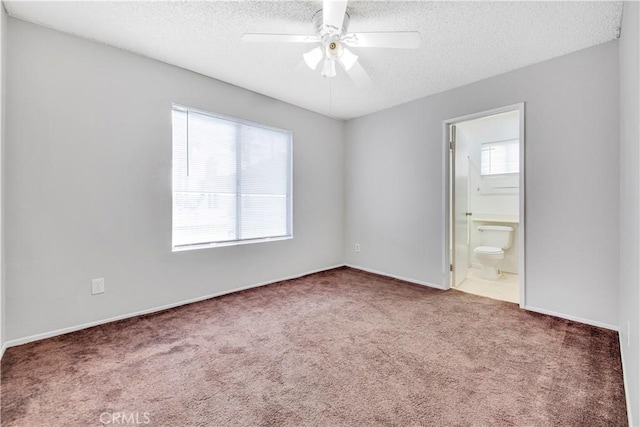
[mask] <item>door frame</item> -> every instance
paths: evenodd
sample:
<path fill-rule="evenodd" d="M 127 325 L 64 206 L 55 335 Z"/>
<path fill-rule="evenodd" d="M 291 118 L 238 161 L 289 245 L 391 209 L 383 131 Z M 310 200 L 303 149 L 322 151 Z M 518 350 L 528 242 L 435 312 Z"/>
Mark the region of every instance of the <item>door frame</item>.
<path fill-rule="evenodd" d="M 521 102 L 493 109 L 444 120 L 443 125 L 442 153 L 443 179 L 442 198 L 443 204 L 443 225 L 442 229 L 443 255 L 443 267 L 442 271 L 443 283 L 443 289 L 450 289 L 453 275 L 450 270 L 452 260 L 450 254 L 450 239 L 452 223 L 451 219 L 452 211 L 450 207 L 451 199 L 450 195 L 452 182 L 451 178 L 452 168 L 450 168 L 451 157 L 450 140 L 450 126 L 462 122 L 511 111 L 519 111 L 519 158 L 520 163 L 519 184 L 519 222 L 518 226 L 519 248 L 519 307 L 524 309 L 526 296 L 525 287 L 526 278 L 525 233 L 526 196 L 525 175 L 525 103 Z"/>

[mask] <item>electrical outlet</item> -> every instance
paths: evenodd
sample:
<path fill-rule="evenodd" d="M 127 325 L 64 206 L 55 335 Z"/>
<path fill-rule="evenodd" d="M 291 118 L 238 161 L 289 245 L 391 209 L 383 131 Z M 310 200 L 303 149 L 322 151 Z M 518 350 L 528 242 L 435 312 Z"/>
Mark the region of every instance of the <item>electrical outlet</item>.
<path fill-rule="evenodd" d="M 627 347 L 630 347 L 631 343 L 631 337 L 630 322 L 631 321 L 627 320 Z"/>
<path fill-rule="evenodd" d="M 98 278 L 96 279 L 92 279 L 92 295 L 101 294 L 105 292 L 105 279 L 103 278 Z"/>
<path fill-rule="evenodd" d="M 356 243 L 355 246 L 355 252 L 360 252 L 360 244 Z"/>

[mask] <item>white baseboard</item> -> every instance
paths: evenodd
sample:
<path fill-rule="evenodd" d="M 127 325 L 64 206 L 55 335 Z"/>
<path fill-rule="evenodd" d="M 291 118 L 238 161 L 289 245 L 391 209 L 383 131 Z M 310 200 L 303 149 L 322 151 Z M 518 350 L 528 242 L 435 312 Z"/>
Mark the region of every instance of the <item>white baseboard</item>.
<path fill-rule="evenodd" d="M 11 340 L 4 343 L 0 349 L 0 360 L 7 348 L 45 339 L 112 322 L 134 317 L 153 313 L 184 305 L 201 301 L 244 290 L 255 288 L 320 272 L 334 269 L 346 266 L 355 269 L 408 282 L 441 290 L 446 290 L 443 286 L 402 276 L 392 274 L 351 264 L 338 264 L 336 265 L 310 271 L 270 281 L 250 285 L 203 296 L 195 298 L 135 312 L 96 321 L 24 337 Z M 526 310 L 536 312 L 608 329 L 618 331 L 617 326 L 555 312 L 548 310 L 530 306 L 524 306 Z"/>
<path fill-rule="evenodd" d="M 157 307 L 147 309 L 87 323 L 42 333 L 7 341 L 2 348 L 2 353 L 4 353 L 5 348 L 12 347 L 61 335 L 96 326 L 103 324 L 158 312 L 176 307 L 201 301 L 241 291 L 297 278 L 312 274 L 339 268 L 344 266 L 344 264 L 340 264 L 332 266 L 302 273 L 278 279 L 246 286 L 190 299 Z"/>
<path fill-rule="evenodd" d="M 594 326 L 612 330 L 618 332 L 618 326 L 592 320 L 588 319 L 581 318 L 576 316 L 569 315 L 531 306 L 526 304 L 523 309 L 539 313 L 553 316 Z"/>
<path fill-rule="evenodd" d="M 351 264 L 346 264 L 346 266 L 352 268 L 379 275 L 397 279 L 408 282 L 438 289 L 445 290 L 443 286 L 430 283 L 409 278 L 375 270 L 366 268 L 359 266 Z"/>
<path fill-rule="evenodd" d="M 623 383 L 625 395 L 627 414 L 628 423 L 629 427 L 634 427 L 635 425 L 632 418 L 631 405 L 629 393 L 629 389 L 626 372 L 625 365 L 625 359 L 623 355 L 623 344 L 619 339 L 620 348 L 621 360 L 623 376 Z"/>

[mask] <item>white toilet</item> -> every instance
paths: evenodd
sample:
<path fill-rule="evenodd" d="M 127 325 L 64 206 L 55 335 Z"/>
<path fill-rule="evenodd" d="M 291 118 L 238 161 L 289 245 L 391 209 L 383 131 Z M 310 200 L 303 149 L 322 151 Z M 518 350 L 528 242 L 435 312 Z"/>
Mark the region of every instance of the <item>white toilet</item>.
<path fill-rule="evenodd" d="M 481 246 L 475 248 L 474 252 L 478 261 L 482 266 L 482 278 L 490 280 L 496 280 L 501 276 L 499 268 L 501 263 L 504 258 L 504 250 L 511 248 L 513 237 L 513 228 L 508 226 L 484 225 L 479 225 L 478 229 L 480 233 L 480 240 Z"/>

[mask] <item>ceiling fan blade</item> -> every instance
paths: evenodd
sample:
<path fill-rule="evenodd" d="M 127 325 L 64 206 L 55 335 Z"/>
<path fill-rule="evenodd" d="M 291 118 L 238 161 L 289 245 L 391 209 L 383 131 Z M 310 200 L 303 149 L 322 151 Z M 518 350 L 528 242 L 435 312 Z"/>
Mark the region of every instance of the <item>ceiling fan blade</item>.
<path fill-rule="evenodd" d="M 346 0 L 323 0 L 323 28 L 331 34 L 340 34 L 342 31 L 343 23 L 346 10 L 347 2 Z"/>
<path fill-rule="evenodd" d="M 420 46 L 422 39 L 419 32 L 371 32 L 367 33 L 349 33 L 344 36 L 343 42 L 350 47 L 366 47 L 389 48 L 395 48 L 416 49 Z"/>
<path fill-rule="evenodd" d="M 305 72 L 307 72 L 309 69 L 308 65 L 306 64 L 304 60 L 300 60 L 297 65 L 293 68 L 294 73 L 299 74 Z"/>
<path fill-rule="evenodd" d="M 356 60 L 347 72 L 349 76 L 359 88 L 365 88 L 369 86 L 373 83 L 367 72 L 364 69 L 357 60 Z"/>
<path fill-rule="evenodd" d="M 320 40 L 317 36 L 305 35 L 274 34 L 245 33 L 241 38 L 242 41 L 247 42 L 258 42 L 281 43 L 313 43 L 320 42 Z"/>

